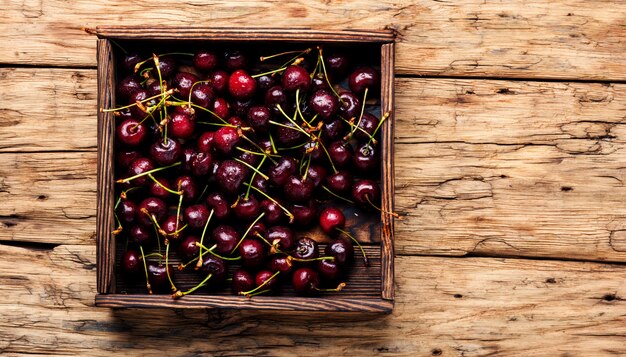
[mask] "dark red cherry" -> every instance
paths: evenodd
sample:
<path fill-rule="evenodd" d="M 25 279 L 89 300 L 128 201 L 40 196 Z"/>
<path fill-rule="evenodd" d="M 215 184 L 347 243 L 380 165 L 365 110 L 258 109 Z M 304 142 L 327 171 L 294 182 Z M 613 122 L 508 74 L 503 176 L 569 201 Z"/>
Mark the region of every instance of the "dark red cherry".
<path fill-rule="evenodd" d="M 343 138 L 346 133 L 346 126 L 344 122 L 340 119 L 335 119 L 335 120 L 324 122 L 322 129 L 323 135 L 325 139 L 331 140 L 335 140 Z"/>
<path fill-rule="evenodd" d="M 330 283 L 334 283 L 338 281 L 340 276 L 340 266 L 335 262 L 331 260 L 321 260 L 317 262 L 316 267 L 316 271 L 317 271 L 322 281 Z"/>
<path fill-rule="evenodd" d="M 131 75 L 122 79 L 117 85 L 117 89 L 116 91 L 117 95 L 117 99 L 123 101 L 127 101 L 135 91 L 142 89 L 140 79 L 135 75 Z"/>
<path fill-rule="evenodd" d="M 259 175 L 255 175 L 252 182 L 252 186 L 257 188 L 262 192 L 267 193 L 269 188 L 269 184 L 267 180 Z"/>
<path fill-rule="evenodd" d="M 255 223 L 251 226 L 247 236 L 245 237 L 254 237 L 258 235 L 265 236 L 267 230 L 266 226 L 262 221 L 261 223 L 260 221 Z"/>
<path fill-rule="evenodd" d="M 117 126 L 116 135 L 118 141 L 128 146 L 137 146 L 143 142 L 147 135 L 147 131 L 144 125 L 139 123 L 139 121 L 132 119 L 127 119 Z"/>
<path fill-rule="evenodd" d="M 230 206 L 227 200 L 221 193 L 217 192 L 213 192 L 208 195 L 206 199 L 206 202 L 209 208 L 214 210 L 214 215 L 216 219 L 222 221 L 229 217 L 230 211 Z"/>
<path fill-rule="evenodd" d="M 276 186 L 280 187 L 284 186 L 287 181 L 289 177 L 295 173 L 298 167 L 298 163 L 296 159 L 287 156 L 283 156 L 278 160 L 276 164 L 270 167 L 268 175 L 270 183 Z"/>
<path fill-rule="evenodd" d="M 249 195 L 247 199 L 241 196 L 237 204 L 233 209 L 236 217 L 244 221 L 250 221 L 256 218 L 260 213 L 262 209 L 259 202 L 253 195 Z"/>
<path fill-rule="evenodd" d="M 168 189 L 172 189 L 172 184 L 165 178 L 161 177 L 154 178 L 160 183 L 158 183 L 153 180 L 148 185 L 151 196 L 157 197 L 161 199 L 166 200 L 170 198 L 172 194 L 166 190 L 163 186 L 167 187 Z"/>
<path fill-rule="evenodd" d="M 323 150 L 319 144 L 317 142 L 309 141 L 304 144 L 300 149 L 301 154 L 304 155 L 310 156 L 310 157 L 313 161 L 318 162 L 326 158 L 325 154 Z"/>
<path fill-rule="evenodd" d="M 245 118 L 249 110 L 254 104 L 254 99 L 248 99 L 242 100 L 238 99 L 234 99 L 229 102 L 229 103 L 231 111 L 236 115 L 242 118 Z"/>
<path fill-rule="evenodd" d="M 207 79 L 211 85 L 215 92 L 222 95 L 225 94 L 228 88 L 228 84 L 230 76 L 227 72 L 221 70 L 217 70 L 209 73 Z"/>
<path fill-rule="evenodd" d="M 185 114 L 179 113 L 173 113 L 170 118 L 168 122 L 168 134 L 176 138 L 180 138 L 185 139 L 190 137 L 194 134 L 195 124 L 191 117 Z"/>
<path fill-rule="evenodd" d="M 287 96 L 281 86 L 274 86 L 269 88 L 265 94 L 265 98 L 264 102 L 267 107 L 276 115 L 281 115 L 280 111 L 278 108 L 279 104 L 283 110 L 286 110 L 287 104 Z"/>
<path fill-rule="evenodd" d="M 182 241 L 178 248 L 178 253 L 186 260 L 190 260 L 199 256 L 199 247 L 195 244 L 200 242 L 199 238 L 193 235 L 189 235 L 184 239 Z"/>
<path fill-rule="evenodd" d="M 246 125 L 245 121 L 238 116 L 234 115 L 236 116 L 232 116 L 227 120 L 228 124 L 232 125 L 236 127 L 242 127 L 246 126 Z"/>
<path fill-rule="evenodd" d="M 298 269 L 293 273 L 292 280 L 293 287 L 296 293 L 300 295 L 311 295 L 316 294 L 319 287 L 320 282 L 318 274 L 312 269 L 307 267 L 303 267 Z"/>
<path fill-rule="evenodd" d="M 198 204 L 189 206 L 185 209 L 184 214 L 185 220 L 191 229 L 202 230 L 206 224 L 207 221 L 210 214 L 209 209 L 205 205 L 201 204 Z"/>
<path fill-rule="evenodd" d="M 352 196 L 355 201 L 368 207 L 372 204 L 376 205 L 380 197 L 380 190 L 379 186 L 375 181 L 367 179 L 363 179 L 355 182 L 352 188 Z"/>
<path fill-rule="evenodd" d="M 217 169 L 216 178 L 219 187 L 226 193 L 231 195 L 236 194 L 241 187 L 246 177 L 247 171 L 245 165 L 233 160 L 224 160 Z"/>
<path fill-rule="evenodd" d="M 140 157 L 141 155 L 140 151 L 134 150 L 117 150 L 116 153 L 116 163 L 122 168 L 123 168 L 127 169 L 130 165 L 132 161 Z"/>
<path fill-rule="evenodd" d="M 371 172 L 377 169 L 379 164 L 378 155 L 376 147 L 372 145 L 364 144 L 357 149 L 353 159 L 353 164 L 355 168 L 362 172 Z"/>
<path fill-rule="evenodd" d="M 302 132 L 296 129 L 294 124 L 290 121 L 282 122 L 283 126 L 278 126 L 276 130 L 277 134 L 275 138 L 278 143 L 286 147 L 292 147 L 297 145 L 303 142 L 306 138 Z"/>
<path fill-rule="evenodd" d="M 334 165 L 341 168 L 347 166 L 351 161 L 353 156 L 353 152 L 352 148 L 348 143 L 341 141 L 335 141 L 329 145 L 327 149 L 330 157 L 333 161 Z"/>
<path fill-rule="evenodd" d="M 159 292 L 164 293 L 170 291 L 171 285 L 169 281 L 168 274 L 168 270 L 171 279 L 174 279 L 174 270 L 171 265 L 167 266 L 154 262 L 150 262 L 147 266 L 148 275 L 148 279 L 150 283 L 151 291 L 159 293 Z"/>
<path fill-rule="evenodd" d="M 318 187 L 321 183 L 325 181 L 327 176 L 328 172 L 323 166 L 317 165 L 310 165 L 307 171 L 307 176 L 313 181 L 314 187 Z"/>
<path fill-rule="evenodd" d="M 179 72 L 174 75 L 172 82 L 172 87 L 178 90 L 178 97 L 186 101 L 189 96 L 191 88 L 194 84 L 200 80 L 193 74 L 186 72 Z"/>
<path fill-rule="evenodd" d="M 151 240 L 153 236 L 154 232 L 154 227 L 148 227 L 136 224 L 130 227 L 129 233 L 129 238 L 136 244 L 145 247 L 151 245 Z"/>
<path fill-rule="evenodd" d="M 285 220 L 286 216 L 281 208 L 275 202 L 268 199 L 264 199 L 266 200 L 261 201 L 261 206 L 265 214 L 263 218 L 266 223 L 270 225 L 278 224 Z"/>
<path fill-rule="evenodd" d="M 231 226 L 227 225 L 221 225 L 212 230 L 212 237 L 213 241 L 217 246 L 217 253 L 222 254 L 230 254 L 235 248 L 241 237 L 240 236 L 236 229 Z"/>
<path fill-rule="evenodd" d="M 173 74 L 177 67 L 176 60 L 171 56 L 164 56 L 159 58 L 159 69 L 161 73 L 162 78 L 168 78 Z M 158 79 L 158 75 L 155 70 L 155 75 Z"/>
<path fill-rule="evenodd" d="M 242 269 L 238 269 L 233 273 L 232 282 L 232 293 L 237 294 L 254 289 L 255 285 L 254 277 L 248 272 Z"/>
<path fill-rule="evenodd" d="M 213 106 L 212 111 L 219 117 L 225 120 L 229 115 L 230 111 L 228 103 L 224 98 L 216 98 L 213 104 Z"/>
<path fill-rule="evenodd" d="M 195 158 L 196 152 L 193 147 L 189 146 L 188 146 L 184 148 L 183 149 L 181 157 L 183 170 L 188 172 L 191 171 L 191 165 L 194 158 Z"/>
<path fill-rule="evenodd" d="M 147 98 L 149 98 L 149 94 L 145 89 L 140 89 L 133 92 L 130 96 L 128 102 L 130 104 L 135 104 L 138 102 L 142 103 L 142 105 L 134 105 L 129 109 L 133 118 L 138 120 L 142 120 L 144 118 L 149 116 L 145 110 L 147 106 L 156 104 L 157 103 L 153 100 L 146 101 Z"/>
<path fill-rule="evenodd" d="M 327 177 L 327 187 L 334 193 L 340 195 L 344 194 L 349 193 L 352 187 L 353 180 L 352 177 L 348 171 L 339 171 Z"/>
<path fill-rule="evenodd" d="M 320 214 L 319 219 L 319 224 L 321 229 L 327 234 L 331 234 L 336 233 L 336 229 L 342 229 L 345 225 L 345 217 L 342 211 L 335 207 L 330 206 L 323 209 Z"/>
<path fill-rule="evenodd" d="M 361 141 L 369 141 L 370 138 L 374 133 L 379 123 L 379 119 L 373 115 L 368 113 L 364 113 L 364 114 L 360 121 L 358 125 L 360 129 L 355 130 L 354 137 Z"/>
<path fill-rule="evenodd" d="M 361 107 L 361 103 L 359 98 L 351 92 L 347 91 L 342 91 L 340 95 L 339 113 L 344 119 L 349 120 L 352 118 L 356 118 L 360 113 Z"/>
<path fill-rule="evenodd" d="M 305 178 L 295 175 L 291 175 L 287 180 L 284 186 L 284 194 L 286 198 L 292 202 L 296 202 L 296 203 L 309 201 L 315 188 L 313 181 L 309 178 L 303 179 Z"/>
<path fill-rule="evenodd" d="M 304 204 L 296 204 L 292 205 L 290 210 L 294 217 L 294 223 L 300 226 L 307 226 L 314 222 L 317 218 L 318 206 L 314 200 L 310 200 Z"/>
<path fill-rule="evenodd" d="M 289 227 L 283 226 L 274 226 L 267 229 L 266 234 L 266 238 L 269 242 L 273 244 L 278 243 L 278 248 L 283 251 L 289 251 L 293 248 L 295 239 L 294 233 Z"/>
<path fill-rule="evenodd" d="M 317 242 L 310 238 L 306 237 L 302 237 L 295 242 L 293 253 L 293 257 L 295 258 L 308 260 L 320 257 L 319 256 L 319 251 Z"/>
<path fill-rule="evenodd" d="M 142 272 L 143 268 L 143 264 L 141 260 L 141 255 L 137 251 L 133 249 L 129 249 L 122 255 L 121 262 L 121 266 L 124 272 L 132 277 L 138 276 Z"/>
<path fill-rule="evenodd" d="M 295 65 L 291 65 L 283 72 L 282 79 L 282 85 L 285 90 L 294 92 L 299 89 L 301 92 L 306 91 L 310 88 L 311 84 L 311 79 L 309 74 L 307 70 L 303 67 Z"/>
<path fill-rule="evenodd" d="M 198 191 L 198 187 L 194 179 L 191 176 L 183 175 L 177 178 L 175 182 L 175 186 L 176 190 L 183 192 L 183 199 L 187 202 L 194 201 L 197 197 L 199 193 Z"/>
<path fill-rule="evenodd" d="M 197 140 L 197 147 L 199 152 L 203 152 L 208 153 L 212 152 L 213 148 L 214 136 L 214 132 L 205 132 L 199 136 Z"/>
<path fill-rule="evenodd" d="M 166 233 L 169 239 L 177 240 L 180 239 L 180 233 L 176 232 L 181 229 L 184 225 L 181 219 L 175 215 L 171 215 L 166 217 L 160 225 L 161 229 Z"/>
<path fill-rule="evenodd" d="M 181 158 L 182 150 L 181 146 L 178 140 L 171 138 L 166 139 L 168 140 L 159 140 L 153 143 L 150 147 L 150 155 L 153 160 L 158 164 L 164 166 L 173 164 Z"/>
<path fill-rule="evenodd" d="M 145 226 L 152 226 L 153 223 L 150 217 L 153 216 L 158 223 L 164 218 L 167 211 L 167 207 L 164 201 L 158 198 L 154 197 L 148 197 L 141 202 L 137 207 L 137 219 L 139 223 Z"/>
<path fill-rule="evenodd" d="M 380 76 L 377 70 L 373 68 L 369 67 L 360 67 L 353 72 L 349 77 L 348 82 L 351 91 L 358 95 L 363 94 L 366 88 L 369 88 L 369 91 L 375 91 L 379 90 L 380 82 Z"/>
<path fill-rule="evenodd" d="M 123 66 L 125 70 L 131 73 L 133 73 L 136 65 L 144 60 L 138 53 L 129 53 L 124 57 L 123 62 Z"/>
<path fill-rule="evenodd" d="M 333 52 L 325 55 L 326 68 L 329 72 L 336 75 L 340 77 L 346 74 L 350 66 L 350 62 L 346 54 L 338 52 Z"/>
<path fill-rule="evenodd" d="M 270 88 L 275 85 L 276 85 L 277 81 L 276 82 L 276 77 L 271 75 L 264 75 L 256 78 L 258 87 L 261 92 L 264 93 Z"/>
<path fill-rule="evenodd" d="M 131 162 L 129 167 L 128 172 L 129 177 L 145 173 L 154 169 L 154 165 L 151 160 L 147 158 L 139 157 Z M 145 175 L 132 180 L 132 184 L 141 186 L 146 184 L 149 179 L 147 175 Z"/>
<path fill-rule="evenodd" d="M 195 104 L 200 106 L 204 108 L 210 108 L 215 98 L 214 92 L 210 84 L 205 82 L 206 83 L 199 83 L 195 85 L 191 91 L 191 101 Z"/>
<path fill-rule="evenodd" d="M 239 69 L 232 73 L 229 79 L 228 89 L 230 94 L 235 98 L 243 100 L 251 98 L 255 94 L 256 90 L 256 81 L 244 70 Z"/>
<path fill-rule="evenodd" d="M 273 289 L 278 286 L 278 279 L 275 277 L 273 277 L 274 273 L 268 270 L 262 270 L 256 273 L 255 280 L 255 286 L 257 287 L 262 286 L 261 290 Z"/>
<path fill-rule="evenodd" d="M 133 201 L 127 200 L 121 200 L 116 210 L 117 216 L 121 222 L 130 223 L 134 222 L 137 212 L 137 205 Z"/>
<path fill-rule="evenodd" d="M 263 262 L 265 258 L 265 249 L 264 244 L 259 241 L 255 239 L 249 238 L 245 238 L 241 243 L 239 247 L 239 253 L 242 258 L 242 264 L 246 267 L 256 267 L 260 266 Z"/>
<path fill-rule="evenodd" d="M 309 103 L 310 108 L 316 113 L 323 119 L 327 119 L 334 115 L 337 112 L 339 105 L 337 98 L 334 94 L 329 91 L 321 89 L 313 93 L 310 98 Z"/>
<path fill-rule="evenodd" d="M 248 57 L 244 52 L 237 50 L 229 50 L 224 53 L 224 60 L 227 68 L 232 71 L 247 67 L 249 62 Z"/>
<path fill-rule="evenodd" d="M 214 288 L 219 287 L 219 285 L 223 283 L 226 278 L 227 272 L 227 267 L 225 263 L 222 259 L 210 254 L 205 254 L 202 259 L 203 259 L 202 265 L 199 270 L 204 277 L 209 274 L 213 274 L 212 275 L 209 281 L 209 287 Z"/>
<path fill-rule="evenodd" d="M 354 250 L 352 242 L 348 238 L 340 237 L 331 243 L 327 245 L 325 249 L 325 253 L 327 256 L 331 256 L 335 258 L 335 262 L 339 265 L 345 265 L 351 262 L 353 258 L 354 254 Z"/>
<path fill-rule="evenodd" d="M 163 89 L 160 84 L 158 80 L 151 79 L 147 81 L 146 85 L 146 89 L 150 97 L 161 94 L 161 90 Z"/>
<path fill-rule="evenodd" d="M 201 50 L 196 52 L 193 58 L 193 63 L 196 68 L 201 71 L 208 71 L 212 70 L 218 66 L 219 62 L 219 58 L 214 52 L 206 50 Z"/>
<path fill-rule="evenodd" d="M 193 175 L 201 177 L 201 176 L 205 176 L 211 173 L 212 167 L 213 159 L 211 154 L 207 152 L 198 152 L 192 157 L 191 164 L 191 171 Z"/>
<path fill-rule="evenodd" d="M 177 106 L 173 108 L 173 113 L 177 113 L 186 115 L 191 118 L 190 119 L 195 121 L 196 119 L 196 111 L 188 106 Z"/>
<path fill-rule="evenodd" d="M 326 77 L 323 73 L 319 72 L 313 76 L 312 81 L 312 91 L 323 90 L 329 90 L 330 88 L 326 79 Z"/>
<path fill-rule="evenodd" d="M 271 256 L 268 264 L 269 268 L 272 272 L 280 272 L 279 277 L 291 273 L 293 268 L 293 264 L 292 260 L 288 258 L 288 256 L 281 254 L 276 254 Z"/>
<path fill-rule="evenodd" d="M 249 109 L 247 115 L 248 123 L 255 131 L 259 133 L 263 133 L 267 131 L 269 126 L 269 120 L 271 119 L 271 115 L 270 111 L 267 107 L 263 106 L 254 106 Z"/>
<path fill-rule="evenodd" d="M 261 160 L 259 155 L 256 155 L 250 152 L 238 151 L 236 155 L 237 158 L 242 161 L 250 165 L 251 166 L 256 167 L 257 165 L 260 161 Z"/>
<path fill-rule="evenodd" d="M 229 126 L 220 127 L 216 132 L 215 131 L 213 144 L 217 151 L 224 154 L 230 154 L 235 146 L 242 140 L 238 133 L 237 129 Z"/>

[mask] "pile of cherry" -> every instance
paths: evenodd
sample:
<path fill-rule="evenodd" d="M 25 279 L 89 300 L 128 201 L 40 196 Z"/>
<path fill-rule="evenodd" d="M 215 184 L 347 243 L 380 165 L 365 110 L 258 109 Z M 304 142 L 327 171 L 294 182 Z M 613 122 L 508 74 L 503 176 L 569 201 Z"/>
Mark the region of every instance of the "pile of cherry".
<path fill-rule="evenodd" d="M 364 249 L 345 227 L 346 219 L 337 202 L 358 206 L 362 210 L 380 210 L 380 189 L 377 181 L 380 175 L 378 131 L 390 113 L 379 118 L 365 111 L 366 102 L 375 102 L 380 89 L 380 73 L 370 66 L 353 67 L 349 57 L 340 52 L 326 53 L 319 47 L 254 58 L 241 51 L 199 51 L 195 53 L 166 53 L 149 56 L 128 53 L 118 67 L 121 76 L 116 89 L 117 108 L 100 110 L 115 113 L 116 123 L 116 175 L 115 236 L 125 240 L 125 251 L 119 262 L 126 279 L 145 283 L 149 292 L 171 293 L 173 298 L 179 298 L 202 288 L 208 292 L 230 286 L 234 294 L 253 296 L 275 292 L 281 284 L 291 284 L 296 293 L 306 295 L 342 289 L 357 244 L 366 266 L 368 262 Z M 198 285 L 185 291 L 177 289 L 175 273 L 186 269 L 197 273 Z M 317 241 L 300 234 L 316 224 L 332 239 L 321 254 Z M 233 263 L 238 267 L 231 275 L 226 267 Z M 173 254 L 183 263 L 172 264 Z"/>

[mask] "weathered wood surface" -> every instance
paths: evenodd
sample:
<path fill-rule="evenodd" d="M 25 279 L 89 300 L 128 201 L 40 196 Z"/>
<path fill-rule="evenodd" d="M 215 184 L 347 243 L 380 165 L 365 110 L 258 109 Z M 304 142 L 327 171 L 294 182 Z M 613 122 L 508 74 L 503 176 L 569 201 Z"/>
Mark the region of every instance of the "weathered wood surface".
<path fill-rule="evenodd" d="M 623 282 L 626 272 L 622 265 L 574 262 L 482 258 L 396 257 L 396 307 L 392 315 L 321 315 L 202 311 L 94 309 L 95 279 L 95 246 L 62 245 L 49 250 L 36 250 L 0 245 L 0 354 L 37 353 L 88 356 L 101 356 L 122 352 L 126 354 L 187 355 L 207 354 L 224 355 L 360 355 L 387 354 L 414 356 L 482 356 L 491 354 L 528 356 L 533 355 L 620 355 L 626 353 Z"/>
<path fill-rule="evenodd" d="M 626 211 L 622 196 L 626 174 L 626 132 L 624 110 L 626 106 L 626 84 L 610 84 L 399 78 L 397 82 L 396 119 L 396 209 L 407 215 L 405 220 L 396 222 L 396 248 L 399 253 L 456 255 L 473 254 L 544 257 L 618 261 L 626 261 Z M 47 85 L 13 86 L 13 101 L 0 103 L 0 107 L 20 108 L 16 111 L 4 110 L 7 125 L 0 132 L 7 150 L 21 152 L 46 149 L 23 144 L 40 137 L 51 150 L 90 150 L 86 152 L 0 154 L 5 165 L 0 166 L 0 196 L 5 204 L 0 207 L 0 232 L 4 232 L 2 239 L 71 244 L 93 244 L 95 204 L 95 95 L 84 89 L 87 100 L 68 92 L 54 101 L 39 101 L 49 95 L 51 83 L 69 90 L 75 88 L 79 76 L 84 83 L 95 83 L 95 71 L 60 69 L 0 69 L 7 79 L 0 79 L 0 92 L 12 79 L 46 78 Z M 67 126 L 48 128 L 54 135 L 43 135 L 39 126 L 56 121 L 67 120 Z M 34 102 L 49 106 L 46 110 L 24 104 Z M 12 132 L 19 132 L 19 139 L 10 139 Z M 42 235 L 43 226 L 51 233 Z"/>
<path fill-rule="evenodd" d="M 206 25 L 220 27 L 309 27 L 323 29 L 361 28 L 366 29 L 394 28 L 399 33 L 397 69 L 400 74 L 508 77 L 529 78 L 626 79 L 626 54 L 623 50 L 626 43 L 626 29 L 624 22 L 626 3 L 619 1 L 552 0 L 516 1 L 469 0 L 463 1 L 404 1 L 396 0 L 374 1 L 328 1 L 314 2 L 301 0 L 287 3 L 279 1 L 170 1 L 120 1 L 4 0 L 0 7 L 0 63 L 57 66 L 95 66 L 95 40 L 81 29 L 101 25 L 144 25 L 154 23 L 165 26 Z"/>

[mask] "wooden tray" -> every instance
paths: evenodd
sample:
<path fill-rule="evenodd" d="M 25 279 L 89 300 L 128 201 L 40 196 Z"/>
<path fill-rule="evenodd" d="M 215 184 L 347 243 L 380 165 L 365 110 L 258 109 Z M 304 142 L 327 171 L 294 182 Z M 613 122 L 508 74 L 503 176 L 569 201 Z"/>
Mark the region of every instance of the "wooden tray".
<path fill-rule="evenodd" d="M 349 288 L 341 292 L 320 297 L 302 297 L 290 296 L 289 292 L 275 296 L 257 296 L 251 299 L 241 296 L 218 294 L 194 294 L 175 300 L 168 295 L 149 295 L 125 286 L 124 282 L 116 278 L 116 252 L 116 240 L 112 233 L 114 229 L 114 147 L 115 119 L 113 113 L 98 113 L 97 237 L 97 294 L 95 300 L 96 306 L 107 307 L 219 308 L 265 310 L 368 312 L 391 313 L 394 302 L 394 284 L 393 216 L 385 215 L 372 215 L 375 219 L 374 229 L 369 227 L 372 223 L 362 219 L 352 223 L 351 229 L 365 232 L 368 237 L 358 237 L 364 244 L 372 263 L 366 270 L 357 255 L 351 272 Z M 386 211 L 393 211 L 394 184 L 393 177 L 393 131 L 394 33 L 387 31 L 322 31 L 307 29 L 246 29 L 187 27 L 183 28 L 169 27 L 97 27 L 96 32 L 99 38 L 97 44 L 98 72 L 98 108 L 111 108 L 115 103 L 116 73 L 115 69 L 116 51 L 112 41 L 147 41 L 168 46 L 178 43 L 199 43 L 217 45 L 237 43 L 250 46 L 261 43 L 265 46 L 304 42 L 346 46 L 357 49 L 363 45 L 380 51 L 381 85 L 380 112 L 391 112 L 391 117 L 381 127 L 381 206 Z"/>

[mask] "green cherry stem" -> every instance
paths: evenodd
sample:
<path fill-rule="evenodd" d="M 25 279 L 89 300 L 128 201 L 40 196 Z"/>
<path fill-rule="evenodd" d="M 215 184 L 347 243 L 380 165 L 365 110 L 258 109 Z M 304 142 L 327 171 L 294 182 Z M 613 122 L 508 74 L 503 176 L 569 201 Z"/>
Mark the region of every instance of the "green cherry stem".
<path fill-rule="evenodd" d="M 288 51 L 268 56 L 262 56 L 260 57 L 260 61 L 262 62 L 269 59 L 285 55 L 293 54 L 297 54 L 297 55 L 294 59 L 305 54 L 308 54 L 312 49 L 313 48 L 308 48 L 302 51 L 296 50 L 292 51 Z"/>
<path fill-rule="evenodd" d="M 366 145 L 370 145 L 370 143 L 378 144 L 377 143 L 376 139 L 374 139 L 375 136 L 381 127 L 384 121 L 388 119 L 390 117 L 390 113 L 388 112 L 386 112 L 382 117 L 372 135 L 367 134 L 370 136 L 369 140 Z M 364 129 L 360 128 L 358 128 L 364 131 L 366 131 Z"/>
<path fill-rule="evenodd" d="M 180 290 L 175 292 L 172 296 L 173 299 L 177 299 L 192 293 L 198 289 L 206 285 L 209 280 L 212 276 L 214 274 L 210 273 L 209 273 L 205 279 L 199 284 L 192 288 L 184 292 L 180 291 Z"/>
<path fill-rule="evenodd" d="M 323 57 L 323 51 L 322 47 L 318 46 L 319 56 L 321 60 L 321 64 L 323 72 L 324 72 L 324 76 L 328 85 L 332 91 L 339 100 L 342 105 L 344 103 L 342 99 L 338 93 L 336 91 L 330 82 L 327 73 Z"/>
<path fill-rule="evenodd" d="M 233 254 L 238 248 L 244 239 L 248 234 L 253 227 L 265 214 L 265 212 L 263 212 L 250 224 L 245 232 L 240 239 L 237 244 L 233 249 L 230 254 Z"/>
<path fill-rule="evenodd" d="M 338 231 L 349 237 L 353 241 L 354 241 L 357 246 L 358 246 L 362 253 L 363 257 L 364 264 L 365 266 L 369 266 L 369 261 L 365 252 L 362 246 L 355 237 L 348 232 L 344 230 L 339 228 L 334 228 Z"/>
<path fill-rule="evenodd" d="M 173 164 L 163 167 L 158 168 L 141 173 L 137 175 L 132 176 L 128 178 L 117 180 L 116 183 L 126 183 L 138 178 L 158 172 L 164 170 L 177 166 L 181 164 L 181 162 L 177 162 Z"/>
<path fill-rule="evenodd" d="M 339 195 L 335 193 L 334 192 L 324 185 L 320 186 L 326 191 L 335 197 L 344 201 L 350 204 L 354 204 L 354 201 L 350 200 Z"/>
<path fill-rule="evenodd" d="M 211 209 L 210 214 L 204 226 L 201 237 L 200 241 L 200 245 L 204 243 L 204 238 L 209 224 L 214 213 L 214 209 Z M 195 268 L 196 270 L 202 267 L 203 262 L 202 258 L 203 254 L 203 250 L 199 250 L 199 253 L 198 262 Z"/>
<path fill-rule="evenodd" d="M 354 132 L 356 129 L 354 128 L 360 127 L 360 124 L 362 120 L 363 114 L 364 116 L 364 111 L 369 88 L 367 86 L 365 89 L 364 95 L 363 102 L 360 114 L 359 119 L 355 127 L 353 127 L 349 134 L 349 138 L 351 138 L 353 136 Z"/>
<path fill-rule="evenodd" d="M 231 261 L 241 260 L 241 256 L 235 257 L 225 257 L 218 254 L 213 251 L 217 245 L 215 245 L 210 248 L 208 248 L 203 245 L 199 242 L 197 242 L 195 244 L 202 249 L 206 250 L 209 253 L 219 258 L 224 260 Z"/>
<path fill-rule="evenodd" d="M 171 285 L 171 288 L 172 292 L 176 292 L 178 290 L 172 280 L 169 270 L 169 262 L 168 264 L 169 250 L 170 244 L 167 244 L 166 247 L 166 253 L 165 257 L 166 263 L 166 274 Z"/>
<path fill-rule="evenodd" d="M 272 280 L 281 273 L 279 272 L 281 271 L 276 271 L 271 277 L 266 280 L 261 284 L 255 288 L 246 292 L 239 292 L 240 295 L 243 295 L 249 298 L 253 296 L 252 294 L 253 294 L 259 290 L 264 287 Z"/>
<path fill-rule="evenodd" d="M 279 206 L 285 213 L 289 218 L 289 222 L 293 224 L 294 219 L 294 215 L 288 210 L 274 199 L 261 190 L 254 186 L 246 183 L 245 185 L 252 188 L 253 189 L 265 197 Z"/>
<path fill-rule="evenodd" d="M 160 182 L 150 173 L 149 172 L 148 177 L 153 181 L 159 186 L 168 192 L 173 194 L 176 195 L 180 195 L 183 193 L 180 191 L 175 191 L 168 188 Z"/>
<path fill-rule="evenodd" d="M 142 261 L 143 261 L 145 275 L 146 281 L 146 286 L 149 294 L 153 294 L 150 283 L 149 282 L 149 278 L 147 269 L 147 265 L 145 257 L 144 252 L 142 245 L 139 246 L 142 257 Z"/>
<path fill-rule="evenodd" d="M 260 170 L 246 162 L 240 159 L 236 158 L 232 159 L 244 165 L 249 168 L 257 174 L 264 178 L 266 180 L 270 179 L 269 178 L 269 177 L 260 171 Z"/>

